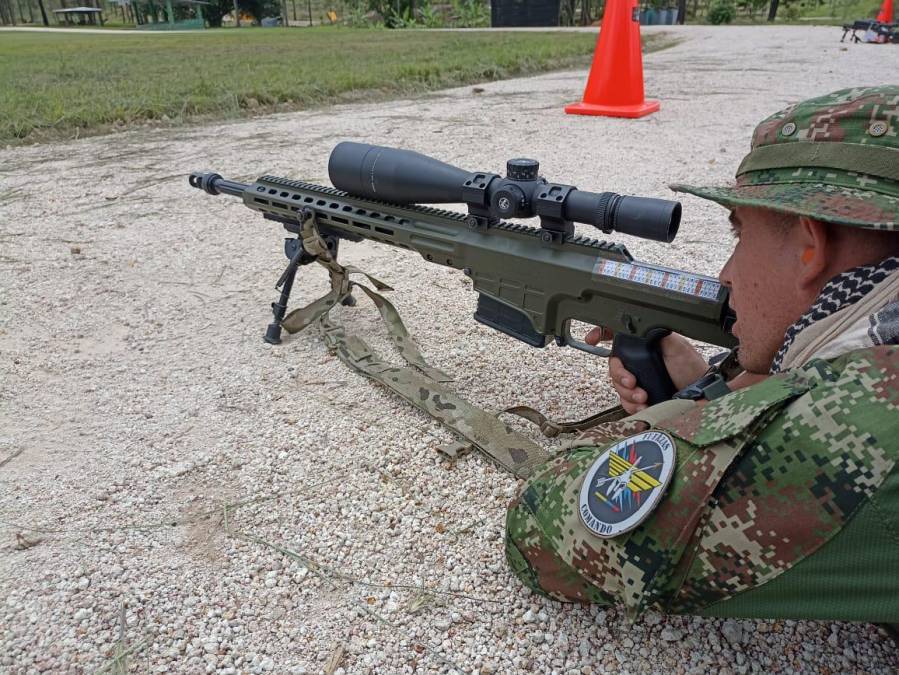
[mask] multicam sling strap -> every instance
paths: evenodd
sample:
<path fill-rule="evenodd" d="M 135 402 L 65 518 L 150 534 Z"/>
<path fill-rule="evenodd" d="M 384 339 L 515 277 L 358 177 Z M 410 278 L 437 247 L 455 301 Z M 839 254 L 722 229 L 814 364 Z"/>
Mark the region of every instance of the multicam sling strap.
<path fill-rule="evenodd" d="M 356 268 L 338 264 L 320 236 L 315 221 L 314 215 L 310 210 L 302 225 L 303 248 L 330 272 L 331 291 L 308 305 L 293 311 L 284 318 L 282 327 L 293 334 L 315 323 L 327 345 L 343 362 L 364 375 L 384 385 L 439 421 L 503 468 L 519 477 L 528 477 L 534 468 L 547 460 L 551 453 L 524 436 L 512 430 L 492 414 L 478 408 L 456 394 L 443 384 L 452 380 L 447 374 L 428 364 L 406 329 L 396 308 L 379 291 L 391 290 L 389 286 Z M 393 343 L 408 366 L 399 366 L 386 362 L 359 337 L 348 333 L 342 325 L 329 318 L 330 311 L 348 297 L 354 288 L 358 288 L 370 298 L 378 309 Z M 377 291 L 351 280 L 353 273 L 365 276 Z"/>
<path fill-rule="evenodd" d="M 580 432 L 591 429 L 599 425 L 619 421 L 628 415 L 621 405 L 616 405 L 581 420 L 565 422 L 551 420 L 538 410 L 526 405 L 519 405 L 504 409 L 500 414 L 512 414 L 535 424 L 546 437 L 553 438 L 561 434 Z"/>

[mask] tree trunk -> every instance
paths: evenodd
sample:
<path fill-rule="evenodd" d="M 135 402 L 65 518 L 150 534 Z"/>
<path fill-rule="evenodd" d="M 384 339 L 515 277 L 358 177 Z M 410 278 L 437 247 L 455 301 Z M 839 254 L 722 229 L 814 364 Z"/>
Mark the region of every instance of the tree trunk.
<path fill-rule="evenodd" d="M 287 0 L 281 0 L 280 2 L 282 25 L 286 27 L 290 25 L 289 23 L 289 19 L 287 5 Z"/>
<path fill-rule="evenodd" d="M 38 0 L 39 7 L 42 17 L 43 26 L 48 27 L 49 23 L 43 0 Z"/>
<path fill-rule="evenodd" d="M 591 0 L 582 0 L 581 5 L 581 11 L 580 24 L 583 26 L 587 26 L 592 23 L 591 6 Z"/>
<path fill-rule="evenodd" d="M 677 8 L 678 12 L 677 23 L 680 25 L 684 25 L 685 23 L 687 8 L 687 0 L 678 0 Z"/>
<path fill-rule="evenodd" d="M 311 0 L 308 0 L 307 5 L 308 14 L 309 26 L 311 27 L 313 24 L 312 5 Z"/>
<path fill-rule="evenodd" d="M 777 12 L 779 5 L 779 0 L 771 0 L 769 9 L 768 18 L 767 20 L 770 22 L 774 22 L 776 18 Z"/>
<path fill-rule="evenodd" d="M 240 20 L 240 11 L 238 5 L 238 0 L 233 0 L 233 9 L 235 20 L 235 25 L 238 29 L 241 25 Z"/>
<path fill-rule="evenodd" d="M 3 5 L 3 12 L 6 18 L 5 19 L 6 22 L 13 26 L 17 25 L 15 14 L 15 9 L 12 3 L 12 0 L 4 0 Z"/>

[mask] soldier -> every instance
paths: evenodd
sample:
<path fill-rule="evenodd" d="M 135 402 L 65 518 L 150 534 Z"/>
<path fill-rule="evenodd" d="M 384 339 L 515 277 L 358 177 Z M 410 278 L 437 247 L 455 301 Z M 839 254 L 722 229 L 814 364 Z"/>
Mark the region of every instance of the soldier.
<path fill-rule="evenodd" d="M 646 609 L 724 617 L 823 619 L 899 623 L 899 322 L 899 85 L 845 90 L 794 105 L 764 120 L 755 130 L 750 151 L 740 166 L 734 187 L 671 186 L 727 206 L 737 243 L 719 278 L 730 289 L 739 345 L 737 356 L 712 369 L 683 337 L 672 335 L 663 341 L 664 362 L 680 392 L 675 399 L 647 408 L 645 393 L 616 358 L 610 361 L 610 377 L 629 416 L 589 431 L 533 474 L 508 509 L 506 555 L 515 574 L 532 590 L 558 600 L 623 604 L 632 618 Z M 607 337 L 596 329 L 591 341 Z"/>

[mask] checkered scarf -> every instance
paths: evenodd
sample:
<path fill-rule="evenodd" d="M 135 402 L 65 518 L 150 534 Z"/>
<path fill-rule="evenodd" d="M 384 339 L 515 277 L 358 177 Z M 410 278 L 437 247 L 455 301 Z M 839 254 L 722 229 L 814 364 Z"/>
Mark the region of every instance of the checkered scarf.
<path fill-rule="evenodd" d="M 774 374 L 801 365 L 814 358 L 830 359 L 853 350 L 879 345 L 899 343 L 899 257 L 890 257 L 876 264 L 857 267 L 837 275 L 826 284 L 812 307 L 786 331 L 784 343 L 773 360 L 770 372 Z"/>

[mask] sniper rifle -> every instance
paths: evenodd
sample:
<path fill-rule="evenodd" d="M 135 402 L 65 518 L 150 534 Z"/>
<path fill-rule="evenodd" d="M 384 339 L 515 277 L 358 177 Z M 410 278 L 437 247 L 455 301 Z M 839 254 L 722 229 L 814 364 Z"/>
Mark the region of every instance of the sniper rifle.
<path fill-rule="evenodd" d="M 505 176 L 484 172 L 469 172 L 415 152 L 344 141 L 330 153 L 329 174 L 334 189 L 266 174 L 250 184 L 229 180 L 214 172 L 193 172 L 188 183 L 213 195 L 225 194 L 241 198 L 245 205 L 299 236 L 285 240 L 285 254 L 291 262 L 276 286 L 282 290 L 264 340 L 278 344 L 296 270 L 319 257 L 303 248 L 303 222 L 312 217 L 329 254 L 336 260 L 339 241 L 371 240 L 414 251 L 431 263 L 461 269 L 479 293 L 475 320 L 535 347 L 545 347 L 550 341 L 601 356 L 616 355 L 647 392 L 650 405 L 670 398 L 676 391 L 661 356 L 659 340 L 673 331 L 704 342 L 732 348 L 737 342 L 729 330 L 735 318 L 728 305 L 728 290 L 711 277 L 635 261 L 625 246 L 576 234 L 573 222 L 589 224 L 607 233 L 617 232 L 670 243 L 678 232 L 681 204 L 667 200 L 584 191 L 540 178 L 537 160 L 509 159 Z M 589 345 L 571 336 L 572 320 L 605 326 L 615 332 L 611 350 Z M 465 203 L 467 214 L 416 205 L 421 204 Z M 540 217 L 539 227 L 507 222 L 504 218 Z"/>

